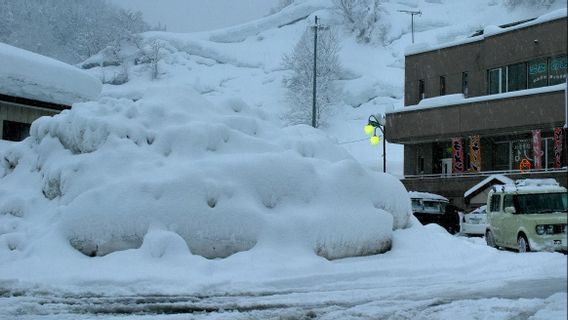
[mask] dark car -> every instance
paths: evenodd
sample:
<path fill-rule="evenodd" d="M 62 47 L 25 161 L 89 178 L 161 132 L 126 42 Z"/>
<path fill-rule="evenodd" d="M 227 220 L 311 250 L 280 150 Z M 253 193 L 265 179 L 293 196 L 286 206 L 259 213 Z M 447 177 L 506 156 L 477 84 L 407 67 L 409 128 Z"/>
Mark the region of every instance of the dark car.
<path fill-rule="evenodd" d="M 457 234 L 460 230 L 460 223 L 459 208 L 449 203 L 448 199 L 439 195 L 429 193 L 417 192 L 410 192 L 413 212 L 414 216 L 424 225 L 432 223 L 435 223 L 441 226 L 452 234 Z"/>

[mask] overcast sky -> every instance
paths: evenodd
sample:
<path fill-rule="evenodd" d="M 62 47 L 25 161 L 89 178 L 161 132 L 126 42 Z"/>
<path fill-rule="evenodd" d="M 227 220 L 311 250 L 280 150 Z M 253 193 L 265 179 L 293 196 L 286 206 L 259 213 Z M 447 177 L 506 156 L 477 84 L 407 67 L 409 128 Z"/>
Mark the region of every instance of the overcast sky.
<path fill-rule="evenodd" d="M 278 0 L 110 0 L 114 3 L 127 9 L 138 10 L 142 11 L 146 21 L 153 25 L 157 25 L 159 22 L 167 26 L 167 31 L 176 32 L 187 32 L 209 30 L 231 26 L 256 19 L 265 16 L 269 11 L 273 7 L 278 3 Z"/>

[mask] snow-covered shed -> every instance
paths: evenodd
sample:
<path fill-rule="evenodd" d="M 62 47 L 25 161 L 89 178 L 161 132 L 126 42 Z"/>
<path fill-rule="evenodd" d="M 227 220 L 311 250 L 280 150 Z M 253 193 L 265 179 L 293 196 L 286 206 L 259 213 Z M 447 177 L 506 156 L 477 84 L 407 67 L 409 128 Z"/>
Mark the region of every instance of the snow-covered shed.
<path fill-rule="evenodd" d="M 78 68 L 56 60 L 15 47 L 0 43 L 0 139 L 18 141 L 28 136 L 29 128 L 33 121 L 42 116 L 51 116 L 71 107 L 72 103 L 94 100 L 99 96 L 102 86 L 99 80 Z"/>
<path fill-rule="evenodd" d="M 469 189 L 465 191 L 464 196 L 464 200 L 467 205 L 472 208 L 479 207 L 487 203 L 487 197 L 491 187 L 495 185 L 499 185 L 514 184 L 514 180 L 502 175 L 497 174 L 489 176 L 475 185 Z"/>

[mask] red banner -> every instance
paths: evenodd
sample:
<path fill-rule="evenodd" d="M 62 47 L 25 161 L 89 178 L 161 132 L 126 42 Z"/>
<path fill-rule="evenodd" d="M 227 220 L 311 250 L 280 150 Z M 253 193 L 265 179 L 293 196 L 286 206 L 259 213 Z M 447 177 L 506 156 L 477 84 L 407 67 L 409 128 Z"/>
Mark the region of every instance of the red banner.
<path fill-rule="evenodd" d="M 553 148 L 554 154 L 553 160 L 554 168 L 558 169 L 562 167 L 562 151 L 563 137 L 562 128 L 554 128 L 553 139 L 554 144 Z"/>
<path fill-rule="evenodd" d="M 463 173 L 464 171 L 464 158 L 463 145 L 462 138 L 452 138 L 452 173 Z"/>
<path fill-rule="evenodd" d="M 533 151 L 534 165 L 534 169 L 542 169 L 542 157 L 544 154 L 543 150 L 542 152 L 541 137 L 541 131 L 539 130 L 532 130 L 532 139 Z"/>
<path fill-rule="evenodd" d="M 470 167 L 469 171 L 476 172 L 480 172 L 481 170 L 481 166 L 480 139 L 479 135 L 469 136 L 470 141 L 469 148 Z"/>

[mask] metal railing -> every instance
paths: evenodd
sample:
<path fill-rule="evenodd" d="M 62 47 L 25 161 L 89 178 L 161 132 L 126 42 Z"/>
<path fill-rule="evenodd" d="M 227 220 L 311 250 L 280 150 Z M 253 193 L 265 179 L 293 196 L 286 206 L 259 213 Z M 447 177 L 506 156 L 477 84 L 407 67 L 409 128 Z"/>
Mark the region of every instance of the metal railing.
<path fill-rule="evenodd" d="M 448 179 L 462 178 L 485 177 L 501 174 L 502 175 L 533 175 L 547 173 L 567 173 L 567 167 L 557 169 L 557 168 L 540 169 L 522 170 L 503 170 L 493 171 L 471 172 L 444 174 L 440 173 L 432 174 L 406 175 L 402 179 L 411 180 L 439 179 L 441 178 Z"/>

